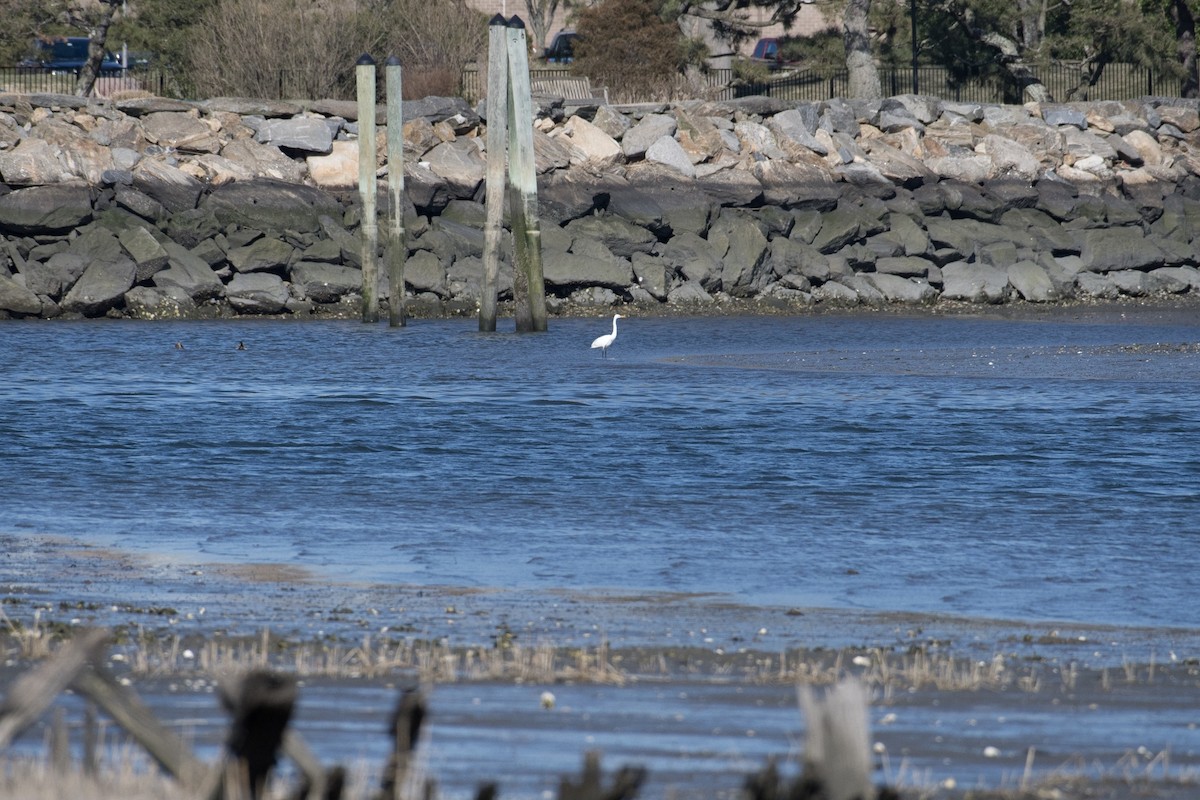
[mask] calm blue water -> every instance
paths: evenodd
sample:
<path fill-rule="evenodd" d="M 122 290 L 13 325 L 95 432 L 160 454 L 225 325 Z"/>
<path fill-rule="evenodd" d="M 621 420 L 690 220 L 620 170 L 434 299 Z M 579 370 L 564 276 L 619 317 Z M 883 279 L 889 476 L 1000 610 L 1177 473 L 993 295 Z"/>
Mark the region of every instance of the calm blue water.
<path fill-rule="evenodd" d="M 558 587 L 720 592 L 745 603 L 935 612 L 999 618 L 1200 627 L 1200 355 L 1192 348 L 1126 346 L 1200 342 L 1200 318 L 1135 316 L 1098 316 L 1036 321 L 879 315 L 624 320 L 607 361 L 587 346 L 608 320 L 552 320 L 548 335 L 477 334 L 474 320 L 416 321 L 401 331 L 351 322 L 0 323 L 0 528 L 22 534 L 64 534 L 133 550 L 215 561 L 292 563 L 336 579 L 548 590 Z"/>

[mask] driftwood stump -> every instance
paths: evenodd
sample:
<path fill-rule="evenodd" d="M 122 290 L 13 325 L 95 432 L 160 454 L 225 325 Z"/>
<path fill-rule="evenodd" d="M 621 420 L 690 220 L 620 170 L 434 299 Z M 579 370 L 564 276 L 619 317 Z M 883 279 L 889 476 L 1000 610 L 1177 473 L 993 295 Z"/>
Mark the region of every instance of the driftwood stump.
<path fill-rule="evenodd" d="M 583 767 L 579 781 L 575 782 L 564 776 L 560 782 L 558 800 L 630 800 L 635 797 L 646 777 L 646 770 L 641 767 L 622 767 L 614 777 L 611 784 L 606 787 L 602 784 L 599 752 L 590 751 L 585 754 Z"/>
<path fill-rule="evenodd" d="M 231 684 L 222 684 L 220 688 L 221 702 L 233 717 L 226 743 L 226 747 L 233 771 L 239 777 L 251 800 L 262 796 L 270 770 L 274 767 L 297 696 L 297 688 L 295 678 L 266 671 L 259 670 L 247 673 Z"/>

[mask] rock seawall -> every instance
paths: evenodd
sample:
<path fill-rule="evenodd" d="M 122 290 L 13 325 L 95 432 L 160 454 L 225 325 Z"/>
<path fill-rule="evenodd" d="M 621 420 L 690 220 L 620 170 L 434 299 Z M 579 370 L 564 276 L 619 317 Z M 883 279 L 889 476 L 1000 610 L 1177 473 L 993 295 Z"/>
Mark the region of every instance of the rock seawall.
<path fill-rule="evenodd" d="M 762 97 L 671 105 L 599 106 L 539 94 L 535 136 L 545 277 L 552 312 L 621 306 L 687 311 L 754 306 L 789 309 L 896 304 L 1047 302 L 1078 299 L 1200 294 L 1200 117 L 1196 102 L 1159 98 L 1084 104 L 1000 106 L 949 103 L 926 97 L 788 104 Z M 355 105 L 342 102 L 281 103 L 228 98 L 188 102 L 149 98 L 98 102 L 62 95 L 0 95 L 0 316 L 173 318 L 238 315 L 356 315 L 361 285 Z M 456 99 L 428 98 L 404 104 L 408 305 L 417 315 L 475 314 L 482 270 L 486 111 Z M 379 128 L 380 214 L 386 214 L 386 130 Z M 501 300 L 511 297 L 511 265 L 502 266 Z"/>

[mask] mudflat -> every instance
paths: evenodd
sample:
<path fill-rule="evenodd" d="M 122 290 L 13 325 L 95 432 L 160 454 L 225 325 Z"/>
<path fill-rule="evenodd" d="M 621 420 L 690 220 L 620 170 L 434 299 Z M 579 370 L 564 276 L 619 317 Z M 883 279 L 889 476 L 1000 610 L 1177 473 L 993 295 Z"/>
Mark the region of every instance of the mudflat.
<path fill-rule="evenodd" d="M 3 685 L 33 663 L 33 640 L 57 637 L 89 625 L 114 629 L 109 662 L 162 720 L 186 735 L 203 758 L 217 753 L 227 723 L 213 693 L 214 683 L 237 670 L 266 663 L 303 680 L 295 724 L 324 764 L 346 764 L 362 787 L 370 786 L 387 755 L 387 718 L 403 687 L 423 686 L 431 707 L 421 764 L 445 797 L 465 797 L 490 780 L 508 797 L 551 797 L 561 777 L 578 771 L 584 751 L 599 750 L 606 770 L 637 763 L 650 771 L 643 797 L 734 797 L 749 776 L 772 760 L 794 771 L 801 755 L 804 726 L 795 695 L 798 684 L 821 688 L 852 676 L 871 689 L 870 725 L 878 778 L 913 797 L 1195 797 L 1200 787 L 1200 630 L 1086 625 L 815 608 L 746 606 L 719 595 L 587 591 L 517 592 L 497 588 L 336 583 L 285 564 L 186 563 L 177 558 L 97 548 L 64 538 L 0 533 L 6 557 Z M 2 759 L 14 761 L 41 753 L 45 728 L 34 728 Z"/>

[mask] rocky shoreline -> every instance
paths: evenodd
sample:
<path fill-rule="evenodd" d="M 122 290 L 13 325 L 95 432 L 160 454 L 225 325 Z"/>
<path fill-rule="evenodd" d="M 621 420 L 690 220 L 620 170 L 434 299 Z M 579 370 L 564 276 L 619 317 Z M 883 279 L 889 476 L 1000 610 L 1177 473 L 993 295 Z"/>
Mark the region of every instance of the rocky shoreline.
<path fill-rule="evenodd" d="M 544 268 L 551 313 L 633 306 L 640 313 L 705 313 L 738 306 L 789 312 L 826 309 L 1061 303 L 1200 296 L 1200 116 L 1196 101 L 1147 97 L 1135 101 L 1013 106 L 958 104 L 920 96 L 791 104 L 760 97 L 669 105 L 613 106 L 538 94 L 535 136 Z M 220 98 L 196 103 L 147 97 L 92 101 L 69 96 L 0 94 L 0 317 L 177 319 L 251 315 L 356 317 L 361 289 L 356 106 L 339 100 L 296 103 Z M 474 109 L 458 98 L 428 98 L 404 103 L 408 306 L 415 316 L 471 315 L 478 307 L 483 245 L 486 104 Z M 381 214 L 386 217 L 386 139 L 382 108 L 377 119 Z M 511 265 L 501 270 L 501 302 L 512 297 Z"/>

